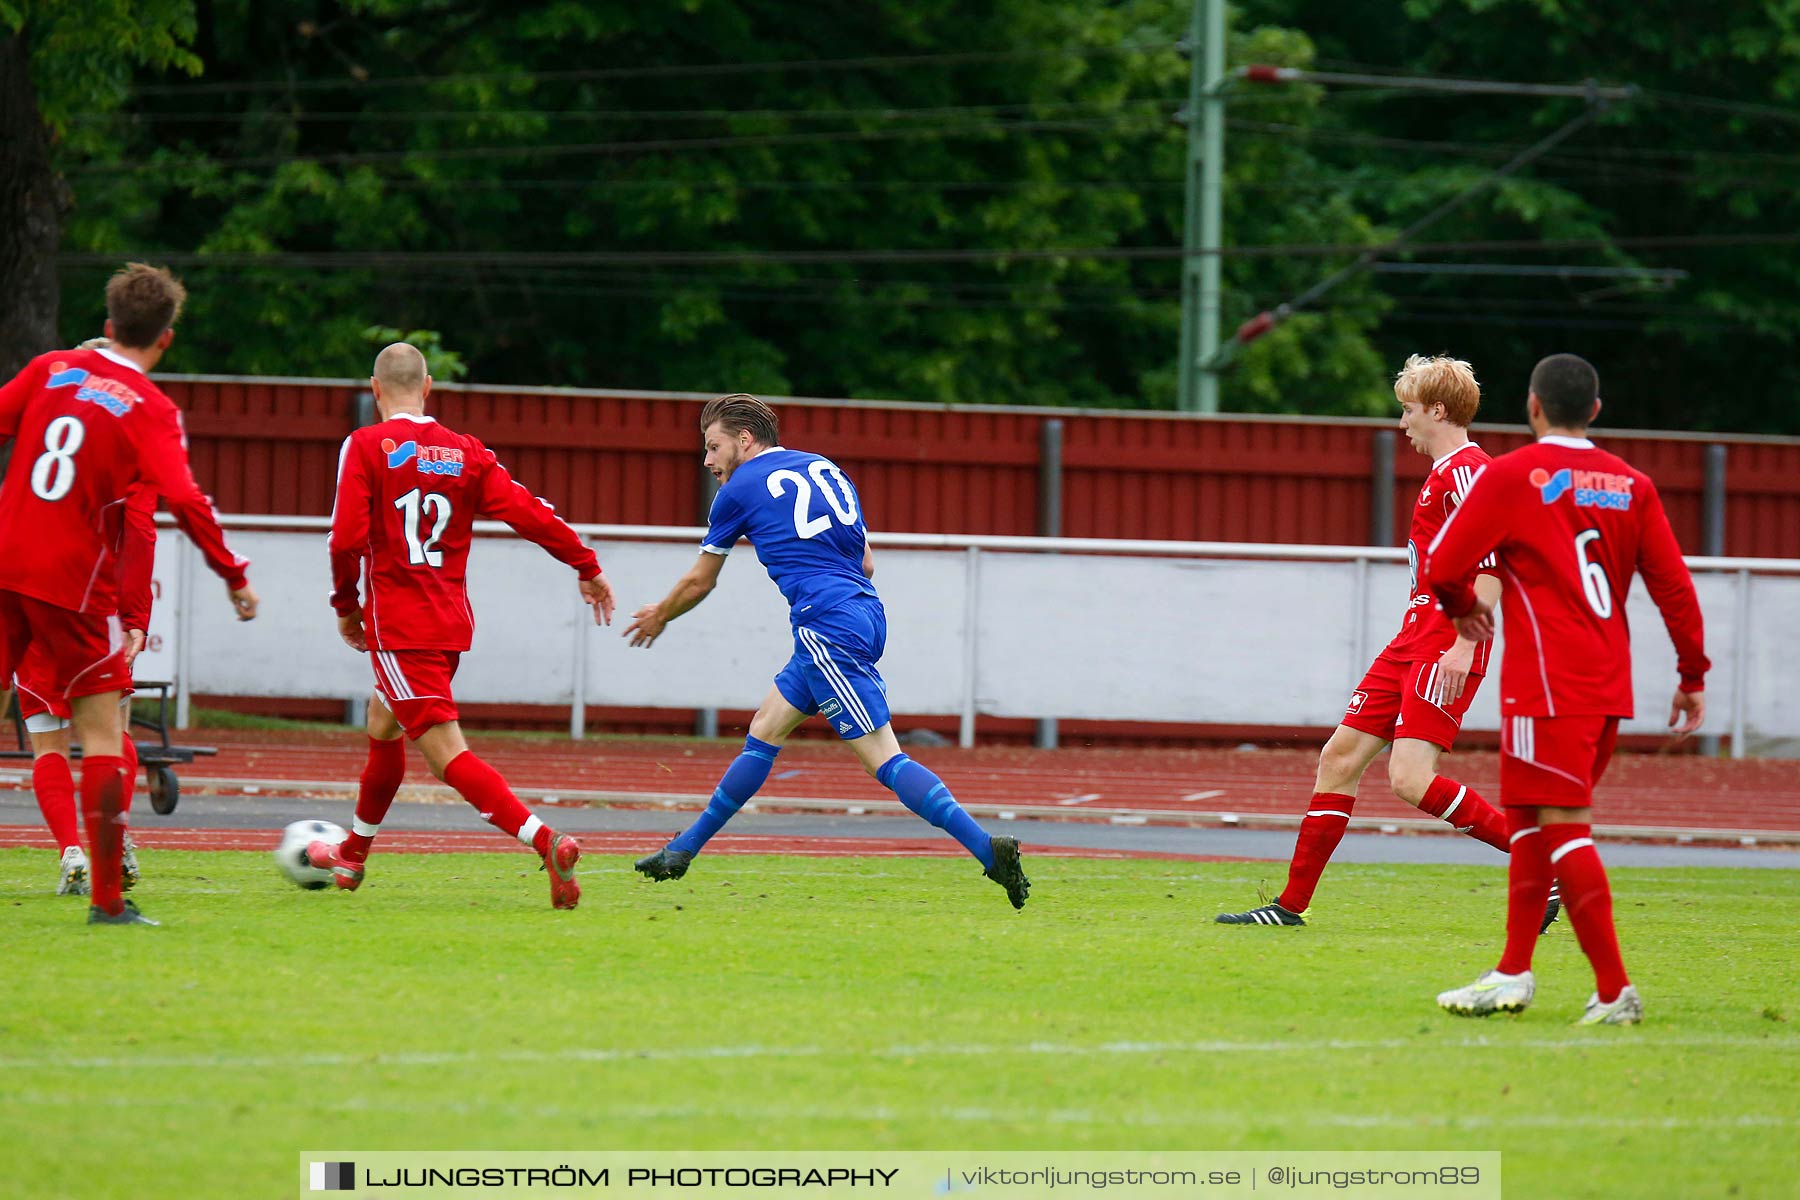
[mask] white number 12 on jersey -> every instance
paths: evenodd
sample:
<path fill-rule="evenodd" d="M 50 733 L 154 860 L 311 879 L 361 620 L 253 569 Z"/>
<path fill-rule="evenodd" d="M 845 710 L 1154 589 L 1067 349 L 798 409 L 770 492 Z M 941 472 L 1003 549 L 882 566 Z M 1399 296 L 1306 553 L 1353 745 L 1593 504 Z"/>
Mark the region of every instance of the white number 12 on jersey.
<path fill-rule="evenodd" d="M 812 482 L 797 472 L 785 469 L 772 472 L 767 481 L 769 493 L 778 499 L 784 492 L 783 484 L 791 482 L 795 489 L 794 515 L 796 532 L 801 539 L 810 539 L 825 531 L 831 524 L 831 515 L 809 518 L 814 482 L 825 498 L 832 513 L 843 525 L 854 525 L 859 518 L 854 493 L 847 479 L 839 468 L 822 460 L 814 460 L 807 469 Z M 842 488 L 841 497 L 835 488 Z"/>
<path fill-rule="evenodd" d="M 444 552 L 437 545 L 447 526 L 451 515 L 451 504 L 448 498 L 438 493 L 426 493 L 416 487 L 395 501 L 394 506 L 402 512 L 404 533 L 408 544 L 409 562 L 413 565 L 425 565 L 435 568 L 442 566 Z M 421 514 L 433 514 L 434 523 L 430 536 L 420 542 Z"/>

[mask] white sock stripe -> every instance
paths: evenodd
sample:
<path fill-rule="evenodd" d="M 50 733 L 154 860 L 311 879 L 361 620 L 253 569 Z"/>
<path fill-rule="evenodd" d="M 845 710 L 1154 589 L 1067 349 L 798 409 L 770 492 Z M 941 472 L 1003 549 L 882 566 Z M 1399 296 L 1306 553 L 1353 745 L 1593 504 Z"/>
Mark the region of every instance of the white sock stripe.
<path fill-rule="evenodd" d="M 1351 817 L 1349 813 L 1338 810 L 1308 810 L 1305 814 L 1306 817 L 1320 817 L 1331 816 L 1340 817 L 1347 820 Z"/>
<path fill-rule="evenodd" d="M 831 657 L 825 640 L 811 630 L 801 628 L 798 632 L 802 641 L 808 648 L 816 664 L 839 695 L 851 717 L 858 722 L 866 732 L 872 732 L 875 726 L 855 690 Z"/>
<path fill-rule="evenodd" d="M 536 832 L 543 827 L 543 822 L 536 816 L 532 814 L 522 826 L 517 836 L 519 841 L 527 847 L 532 847 Z"/>
<path fill-rule="evenodd" d="M 359 836 L 371 839 L 377 835 L 380 827 L 378 823 L 373 824 L 365 822 L 358 818 L 353 818 L 353 832 Z"/>
<path fill-rule="evenodd" d="M 1466 785 L 1459 785 L 1459 789 L 1456 795 L 1441 815 L 1441 819 L 1448 821 L 1451 816 L 1458 808 L 1462 802 L 1467 792 Z"/>
<path fill-rule="evenodd" d="M 1511 834 L 1509 838 L 1509 846 L 1516 843 L 1523 838 L 1540 832 L 1542 827 L 1534 826 L 1519 830 Z"/>
<path fill-rule="evenodd" d="M 1565 843 L 1552 852 L 1550 856 L 1550 861 L 1553 866 L 1572 851 L 1586 847 L 1593 847 L 1595 843 L 1591 837 L 1582 837 Z"/>

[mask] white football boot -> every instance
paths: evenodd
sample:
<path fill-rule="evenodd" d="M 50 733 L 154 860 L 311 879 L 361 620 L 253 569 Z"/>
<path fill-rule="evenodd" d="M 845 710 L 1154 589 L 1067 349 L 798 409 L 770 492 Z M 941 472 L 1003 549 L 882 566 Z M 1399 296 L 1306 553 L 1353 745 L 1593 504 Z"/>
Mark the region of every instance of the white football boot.
<path fill-rule="evenodd" d="M 1591 994 L 1578 1025 L 1616 1024 L 1639 1024 L 1643 1018 L 1643 1005 L 1635 987 L 1627 984 L 1614 1001 L 1604 1004 L 1600 1002 L 1597 993 Z"/>
<path fill-rule="evenodd" d="M 89 894 L 88 873 L 89 868 L 88 859 L 79 846 L 72 846 L 65 849 L 61 855 L 59 882 L 55 894 L 84 896 Z"/>
<path fill-rule="evenodd" d="M 1494 970 L 1488 970 L 1470 985 L 1440 993 L 1437 998 L 1439 1006 L 1452 1014 L 1461 1016 L 1484 1017 L 1497 1012 L 1514 1013 L 1522 1012 L 1530 1003 L 1535 993 L 1535 982 L 1531 971 L 1509 976 Z"/>

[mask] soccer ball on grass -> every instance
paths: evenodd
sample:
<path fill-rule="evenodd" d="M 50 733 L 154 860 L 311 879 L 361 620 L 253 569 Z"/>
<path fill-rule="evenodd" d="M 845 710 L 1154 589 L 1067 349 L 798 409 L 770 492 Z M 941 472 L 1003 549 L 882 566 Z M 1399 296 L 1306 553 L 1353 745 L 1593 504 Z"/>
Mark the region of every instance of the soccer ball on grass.
<path fill-rule="evenodd" d="M 347 838 L 347 832 L 335 823 L 319 820 L 301 820 L 287 826 L 274 853 L 275 862 L 282 874 L 299 887 L 310 890 L 324 889 L 332 882 L 331 870 L 313 867 L 308 860 L 306 851 L 310 842 L 319 841 L 340 844 Z"/>

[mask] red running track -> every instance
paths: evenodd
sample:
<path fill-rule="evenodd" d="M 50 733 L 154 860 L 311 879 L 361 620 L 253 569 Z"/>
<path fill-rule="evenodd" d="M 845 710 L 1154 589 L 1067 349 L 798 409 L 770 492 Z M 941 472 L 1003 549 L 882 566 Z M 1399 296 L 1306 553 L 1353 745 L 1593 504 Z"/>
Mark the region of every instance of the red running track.
<path fill-rule="evenodd" d="M 1176 821 L 1215 825 L 1223 813 L 1297 818 L 1310 798 L 1315 750 L 994 749 L 914 748 L 908 752 L 940 773 L 961 801 L 974 807 L 1035 809 L 1078 820 L 1126 810 Z M 1616 758 L 1596 794 L 1596 823 L 1621 826 L 1800 833 L 1800 763 L 1790 760 L 1735 760 L 1629 753 Z M 596 740 L 476 735 L 471 744 L 521 791 L 549 791 L 571 801 L 600 796 L 626 802 L 678 797 L 702 804 L 735 752 L 728 743 L 666 740 Z M 304 782 L 354 785 L 363 764 L 367 740 L 358 732 L 322 728 L 318 731 L 195 731 L 192 739 L 218 746 L 219 754 L 181 769 L 184 791 L 255 781 L 266 791 L 305 791 Z M 891 803 L 894 797 L 867 777 L 845 749 L 830 743 L 796 743 L 785 749 L 757 802 L 779 808 L 781 799 Z M 1383 820 L 1417 819 L 1421 815 L 1386 792 L 1384 759 L 1379 758 L 1360 788 L 1356 817 Z M 1491 750 L 1449 755 L 1442 771 L 1492 800 L 1497 796 L 1498 758 Z M 409 754 L 408 785 L 438 787 L 416 754 Z"/>

